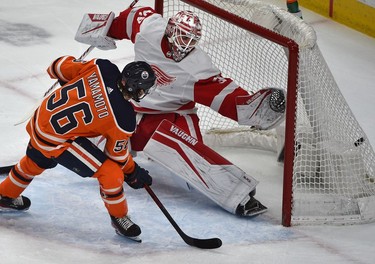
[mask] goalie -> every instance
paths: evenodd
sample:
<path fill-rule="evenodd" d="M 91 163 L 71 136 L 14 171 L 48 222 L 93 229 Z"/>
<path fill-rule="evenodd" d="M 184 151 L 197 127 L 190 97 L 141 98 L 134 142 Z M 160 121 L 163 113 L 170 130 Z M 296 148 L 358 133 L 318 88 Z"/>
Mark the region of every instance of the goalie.
<path fill-rule="evenodd" d="M 167 120 L 199 142 L 203 142 L 199 124 L 196 103 L 207 106 L 224 116 L 234 120 L 240 124 L 254 127 L 260 129 L 271 129 L 283 121 L 285 109 L 285 90 L 277 88 L 265 88 L 252 95 L 235 83 L 232 79 L 222 76 L 221 72 L 213 64 L 211 59 L 198 45 L 202 32 L 202 26 L 198 17 L 190 11 L 180 11 L 168 20 L 164 18 L 149 7 L 133 7 L 125 10 L 113 20 L 108 30 L 103 30 L 101 34 L 95 33 L 95 42 L 92 36 L 87 35 L 89 19 L 89 14 L 85 15 L 79 28 L 76 37 L 77 41 L 96 46 L 102 49 L 110 49 L 115 47 L 115 40 L 129 39 L 134 43 L 135 59 L 148 62 L 156 73 L 156 89 L 140 102 L 132 102 L 137 115 L 138 123 L 136 130 L 131 139 L 131 147 L 133 151 L 143 151 L 146 145 L 163 120 Z M 225 209 L 233 213 L 241 215 L 254 215 L 264 212 L 267 208 L 253 197 L 255 193 L 256 180 L 252 178 L 252 182 L 243 192 L 241 201 L 237 203 L 223 201 L 214 195 L 205 186 L 201 188 L 192 184 L 199 190 Z M 232 183 L 217 177 L 212 179 L 216 187 L 220 189 L 224 197 L 229 197 L 236 187 L 226 185 Z M 166 161 L 161 161 L 164 165 L 170 168 Z"/>

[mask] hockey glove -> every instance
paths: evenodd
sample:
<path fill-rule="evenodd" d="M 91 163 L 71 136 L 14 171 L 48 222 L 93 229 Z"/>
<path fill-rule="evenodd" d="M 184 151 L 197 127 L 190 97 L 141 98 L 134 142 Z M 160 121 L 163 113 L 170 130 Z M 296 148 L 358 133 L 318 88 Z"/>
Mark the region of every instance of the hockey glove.
<path fill-rule="evenodd" d="M 107 34 L 114 18 L 114 12 L 110 12 L 109 14 L 85 14 L 77 31 L 75 36 L 75 40 L 79 42 L 87 44 L 98 48 L 104 50 L 116 49 L 116 45 L 115 40 L 107 36 Z"/>
<path fill-rule="evenodd" d="M 141 167 L 136 163 L 135 164 L 135 168 L 133 172 L 133 173 L 125 175 L 125 181 L 128 185 L 134 189 L 138 189 L 143 188 L 145 184 L 151 186 L 152 182 L 152 178 L 147 170 Z"/>

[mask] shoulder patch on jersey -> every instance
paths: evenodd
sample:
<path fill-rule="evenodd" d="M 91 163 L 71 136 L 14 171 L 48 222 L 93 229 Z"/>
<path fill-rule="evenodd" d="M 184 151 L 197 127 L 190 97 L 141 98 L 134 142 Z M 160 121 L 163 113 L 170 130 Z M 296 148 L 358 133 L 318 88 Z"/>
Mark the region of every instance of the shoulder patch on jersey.
<path fill-rule="evenodd" d="M 166 73 L 160 69 L 160 68 L 155 65 L 151 65 L 151 67 L 154 71 L 156 76 L 156 86 L 164 86 L 169 85 L 175 81 L 176 79 L 176 77 L 171 76 Z"/>

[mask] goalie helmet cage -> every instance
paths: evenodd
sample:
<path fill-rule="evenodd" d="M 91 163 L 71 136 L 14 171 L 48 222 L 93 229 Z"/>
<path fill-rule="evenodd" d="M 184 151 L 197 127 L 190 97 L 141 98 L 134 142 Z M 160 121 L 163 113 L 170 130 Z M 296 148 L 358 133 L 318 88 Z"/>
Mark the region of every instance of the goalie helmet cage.
<path fill-rule="evenodd" d="M 348 224 L 374 222 L 375 218 L 375 177 L 374 173 L 375 155 L 371 145 L 342 95 L 317 45 L 315 30 L 304 21 L 282 9 L 267 3 L 249 0 L 155 0 L 155 10 L 167 18 L 182 10 L 191 10 L 198 14 L 202 22 L 203 30 L 200 46 L 210 55 L 215 65 L 222 71 L 223 75 L 231 77 L 242 87 L 252 93 L 264 87 L 278 87 L 287 88 L 287 104 L 285 124 L 284 176 L 283 183 L 282 222 L 284 226 L 308 224 Z M 207 107 L 199 106 L 198 112 L 202 131 L 207 134 L 235 134 L 234 138 L 245 133 L 250 134 L 252 130 L 239 125 L 235 122 L 218 114 Z"/>

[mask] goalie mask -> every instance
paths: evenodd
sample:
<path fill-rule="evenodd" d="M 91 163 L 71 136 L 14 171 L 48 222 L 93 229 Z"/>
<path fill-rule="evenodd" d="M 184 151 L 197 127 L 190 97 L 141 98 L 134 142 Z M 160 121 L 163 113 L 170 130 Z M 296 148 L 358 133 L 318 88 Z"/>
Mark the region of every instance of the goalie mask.
<path fill-rule="evenodd" d="M 150 90 L 154 85 L 156 78 L 155 74 L 151 67 L 148 63 L 141 61 L 136 61 L 130 63 L 125 66 L 121 74 L 121 78 L 118 83 L 118 87 L 121 92 L 125 98 L 130 99 L 134 99 L 137 103 L 148 94 Z"/>
<path fill-rule="evenodd" d="M 169 42 L 171 47 L 171 51 L 173 59 L 177 62 L 181 61 L 188 53 L 192 51 L 199 41 L 201 37 L 201 32 L 202 26 L 199 19 L 197 15 L 190 11 L 180 11 L 169 19 L 166 29 L 165 34 Z"/>

